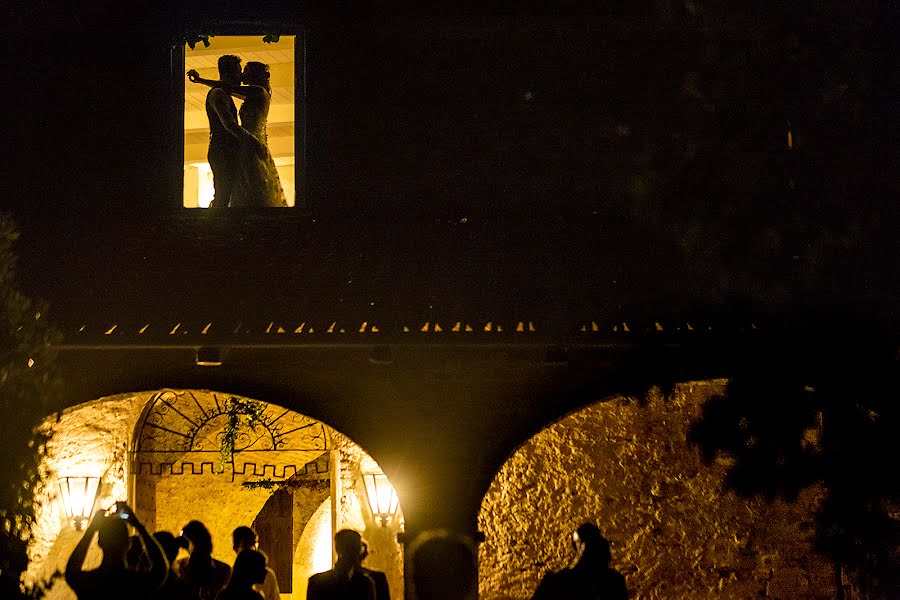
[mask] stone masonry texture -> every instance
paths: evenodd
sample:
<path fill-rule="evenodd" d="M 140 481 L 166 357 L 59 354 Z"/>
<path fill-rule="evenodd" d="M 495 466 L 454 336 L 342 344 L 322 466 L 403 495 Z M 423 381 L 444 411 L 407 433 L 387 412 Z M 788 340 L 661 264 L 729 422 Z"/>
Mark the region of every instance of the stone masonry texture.
<path fill-rule="evenodd" d="M 512 454 L 493 480 L 479 513 L 479 527 L 486 539 L 480 548 L 480 595 L 485 600 L 529 599 L 544 573 L 566 567 L 573 558 L 570 542 L 572 531 L 584 521 L 596 523 L 612 544 L 613 567 L 626 576 L 631 599 L 694 598 L 812 600 L 831 598 L 835 591 L 830 563 L 812 551 L 813 514 L 822 490 L 809 489 L 793 503 L 742 498 L 722 488 L 727 460 L 705 465 L 698 449 L 686 441 L 690 425 L 699 418 L 704 402 L 724 389 L 724 380 L 681 384 L 668 399 L 653 390 L 643 401 L 620 397 L 602 401 L 564 417 L 535 435 Z"/>

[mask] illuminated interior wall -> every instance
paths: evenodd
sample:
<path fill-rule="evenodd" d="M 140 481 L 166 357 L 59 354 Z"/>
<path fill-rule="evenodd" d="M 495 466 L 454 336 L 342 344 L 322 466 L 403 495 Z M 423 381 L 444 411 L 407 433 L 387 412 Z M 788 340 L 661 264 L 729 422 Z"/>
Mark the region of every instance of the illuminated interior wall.
<path fill-rule="evenodd" d="M 185 72 L 195 68 L 204 79 L 218 80 L 217 60 L 220 55 L 233 54 L 241 57 L 244 65 L 251 60 L 270 65 L 272 100 L 267 126 L 269 149 L 275 161 L 288 206 L 294 206 L 296 197 L 295 180 L 295 36 L 282 36 L 277 43 L 265 43 L 261 34 L 257 36 L 216 36 L 209 39 L 209 48 L 200 43 L 193 49 L 185 45 Z M 205 100 L 209 87 L 192 83 L 185 77 L 184 136 L 184 206 L 190 208 L 207 208 L 213 193 L 212 176 L 207 158 L 209 135 L 209 123 L 205 108 Z M 239 109 L 242 101 L 235 98 L 235 104 Z"/>
<path fill-rule="evenodd" d="M 726 462 L 705 466 L 697 448 L 685 441 L 691 423 L 699 417 L 705 400 L 724 389 L 725 381 L 682 384 L 668 401 L 653 393 L 645 406 L 621 397 L 584 408 L 545 428 L 518 449 L 498 472 L 483 501 L 479 516 L 479 528 L 487 538 L 479 547 L 480 597 L 485 600 L 530 598 L 544 573 L 566 567 L 573 558 L 569 536 L 581 522 L 595 522 L 612 544 L 613 566 L 627 578 L 631 598 L 773 598 L 809 600 L 834 597 L 832 567 L 811 550 L 812 514 L 820 498 L 818 490 L 808 490 L 793 504 L 742 499 L 722 489 Z"/>
<path fill-rule="evenodd" d="M 266 490 L 249 490 L 241 487 L 243 478 L 238 477 L 233 483 L 229 475 L 215 475 L 178 475 L 159 478 L 155 495 L 156 509 L 155 530 L 166 530 L 178 535 L 182 527 L 192 519 L 201 520 L 209 529 L 213 537 L 214 557 L 229 564 L 234 562 L 231 533 L 237 526 L 250 525 L 262 509 L 271 493 Z"/>
<path fill-rule="evenodd" d="M 302 530 L 294 553 L 293 590 L 292 597 L 300 599 L 305 599 L 308 579 L 313 574 L 329 570 L 332 566 L 332 504 L 330 496 L 320 504 Z"/>

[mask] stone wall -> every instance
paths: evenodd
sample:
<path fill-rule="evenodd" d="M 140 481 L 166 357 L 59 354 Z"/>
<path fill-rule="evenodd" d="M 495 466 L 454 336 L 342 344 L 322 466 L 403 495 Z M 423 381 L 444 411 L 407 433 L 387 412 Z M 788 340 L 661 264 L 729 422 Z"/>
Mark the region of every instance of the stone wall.
<path fill-rule="evenodd" d="M 808 600 L 832 598 L 835 591 L 830 564 L 811 551 L 812 513 L 820 498 L 819 490 L 807 490 L 794 504 L 740 498 L 721 488 L 727 464 L 722 460 L 706 467 L 697 449 L 685 440 L 691 423 L 699 417 L 705 400 L 724 389 L 724 380 L 682 384 L 668 400 L 652 392 L 644 406 L 632 399 L 615 398 L 584 408 L 547 427 L 519 448 L 500 469 L 485 496 L 479 516 L 479 528 L 487 536 L 479 551 L 481 597 L 486 600 L 529 598 L 545 572 L 565 567 L 572 558 L 569 536 L 582 521 L 596 522 L 612 544 L 613 566 L 626 576 L 631 598 L 769 598 Z"/>
<path fill-rule="evenodd" d="M 125 394 L 104 398 L 75 407 L 46 419 L 43 426 L 53 432 L 44 465 L 50 475 L 48 486 L 37 499 L 37 520 L 30 552 L 29 580 L 45 579 L 57 570 L 62 571 L 71 552 L 81 538 L 81 534 L 66 524 L 58 498 L 56 476 L 89 476 L 102 478 L 94 510 L 111 507 L 116 500 L 128 500 L 127 483 L 129 476 L 128 452 L 135 426 L 148 397 L 148 394 Z M 47 599 L 71 597 L 69 588 L 60 582 L 51 589 Z M 95 544 L 86 561 L 88 567 L 99 564 L 100 553 Z"/>
<path fill-rule="evenodd" d="M 228 474 L 205 474 L 200 475 L 176 475 L 156 478 L 155 516 L 156 530 L 166 530 L 178 535 L 186 523 L 195 519 L 204 523 L 211 533 L 213 542 L 213 557 L 229 564 L 233 563 L 235 556 L 232 546 L 232 531 L 239 526 L 250 526 L 271 495 L 271 490 L 259 489 L 246 489 L 240 485 L 249 478 L 236 477 L 234 482 Z"/>

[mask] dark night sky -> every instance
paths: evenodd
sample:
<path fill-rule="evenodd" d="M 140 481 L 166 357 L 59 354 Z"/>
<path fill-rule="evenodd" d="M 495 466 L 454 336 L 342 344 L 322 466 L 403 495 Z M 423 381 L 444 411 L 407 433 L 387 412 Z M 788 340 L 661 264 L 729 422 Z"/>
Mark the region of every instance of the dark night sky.
<path fill-rule="evenodd" d="M 790 306 L 857 305 L 895 317 L 897 294 L 897 8 L 886 2 L 848 8 L 844 2 L 819 3 L 817 10 L 739 8 L 699 2 L 612 3 L 602 14 L 586 14 L 573 6 L 555 15 L 482 8 L 479 15 L 461 8 L 411 11 L 400 5 L 339 5 L 337 9 L 268 2 L 250 9 L 231 1 L 143 12 L 120 3 L 60 6 L 52 2 L 12 2 L 10 12 L 12 134 L 4 196 L 22 224 L 21 273 L 29 291 L 50 301 L 64 318 L 166 318 L 187 314 L 235 317 L 257 311 L 405 315 L 519 313 L 546 319 L 686 314 L 693 310 L 778 311 Z M 171 148 L 181 140 L 172 113 L 180 107 L 180 90 L 171 86 L 168 43 L 184 29 L 247 21 L 304 23 L 309 27 L 311 215 L 204 218 L 177 211 L 178 165 Z M 795 147 L 786 148 L 789 127 Z"/>

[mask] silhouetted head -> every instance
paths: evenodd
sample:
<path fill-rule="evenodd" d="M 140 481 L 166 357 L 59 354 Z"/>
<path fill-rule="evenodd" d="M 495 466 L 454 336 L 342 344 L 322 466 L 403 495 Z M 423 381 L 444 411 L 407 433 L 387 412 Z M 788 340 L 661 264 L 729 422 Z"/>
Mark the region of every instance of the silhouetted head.
<path fill-rule="evenodd" d="M 102 518 L 98 526 L 98 544 L 104 554 L 104 560 L 107 556 L 124 558 L 129 546 L 129 537 L 127 527 L 125 521 L 115 516 L 107 516 Z"/>
<path fill-rule="evenodd" d="M 411 564 L 413 586 L 416 600 L 469 600 L 475 597 L 477 589 L 477 573 L 475 552 L 473 546 L 467 539 L 448 531 L 438 530 L 425 533 L 415 540 L 410 549 L 412 555 Z"/>
<path fill-rule="evenodd" d="M 178 554 L 180 548 L 187 546 L 187 542 L 184 538 L 176 537 L 171 532 L 165 531 L 158 531 L 153 534 L 153 536 L 160 545 L 170 565 L 173 563 Z"/>
<path fill-rule="evenodd" d="M 608 540 L 604 538 L 599 528 L 595 525 L 591 523 L 582 523 L 573 534 L 573 543 L 579 555 L 579 559 L 583 559 L 592 563 L 602 563 L 607 566 L 611 559 L 610 545 Z"/>
<path fill-rule="evenodd" d="M 270 75 L 269 66 L 265 63 L 254 61 L 250 61 L 245 66 L 243 70 L 242 82 L 249 85 L 255 85 L 263 87 L 268 90 L 270 89 Z"/>
<path fill-rule="evenodd" d="M 218 58 L 218 67 L 220 80 L 227 83 L 236 84 L 240 83 L 242 75 L 241 62 L 241 58 L 234 55 L 224 55 Z"/>
<path fill-rule="evenodd" d="M 351 559 L 356 560 L 360 559 L 362 546 L 361 535 L 356 531 L 348 529 L 344 529 L 337 532 L 334 537 L 335 549 L 339 559 Z"/>
<path fill-rule="evenodd" d="M 265 579 L 267 573 L 266 568 L 267 559 L 263 553 L 256 550 L 248 549 L 239 552 L 235 560 L 229 584 L 229 587 L 249 587 L 255 584 L 262 583 Z"/>
<path fill-rule="evenodd" d="M 232 535 L 234 551 L 239 553 L 243 550 L 251 549 L 255 551 L 258 547 L 258 537 L 255 531 L 249 527 L 245 526 L 240 526 L 235 529 Z"/>
<path fill-rule="evenodd" d="M 185 525 L 181 533 L 181 535 L 189 541 L 190 545 L 189 550 L 192 555 L 196 552 L 203 554 L 212 554 L 212 540 L 210 532 L 202 522 L 196 520 L 192 520 Z"/>

